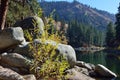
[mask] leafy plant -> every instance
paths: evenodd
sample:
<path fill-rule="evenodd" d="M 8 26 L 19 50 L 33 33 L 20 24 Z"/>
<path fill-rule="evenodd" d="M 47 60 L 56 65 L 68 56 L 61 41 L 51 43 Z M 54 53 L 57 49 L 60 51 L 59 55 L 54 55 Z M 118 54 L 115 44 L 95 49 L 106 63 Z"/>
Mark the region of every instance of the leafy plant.
<path fill-rule="evenodd" d="M 47 79 L 51 80 L 49 79 L 54 80 L 52 79 L 56 80 L 61 79 L 61 80 L 65 78 L 64 73 L 64 72 L 69 66 L 68 62 L 65 60 L 64 56 L 59 55 L 56 50 L 59 43 L 62 41 L 61 38 L 57 32 L 54 32 L 48 33 L 48 31 L 52 26 L 53 28 L 53 21 L 52 23 L 53 19 L 51 18 L 47 19 L 49 20 L 47 25 L 45 27 L 45 31 L 42 35 L 41 38 L 38 34 L 37 36 L 38 40 L 39 38 L 41 43 L 37 44 L 33 43 L 33 36 L 35 36 L 31 34 L 27 31 L 25 31 L 25 34 L 27 38 L 28 38 L 31 43 L 30 48 L 30 52 L 31 50 L 34 54 L 33 55 L 34 58 L 32 62 L 31 69 L 30 68 L 31 72 L 32 72 L 36 75 L 37 79 L 43 79 L 47 80 L 45 79 L 49 80 Z M 46 40 L 52 40 L 56 41 L 56 44 L 54 45 L 50 44 L 46 44 Z M 36 29 L 32 31 L 34 31 L 34 33 L 40 32 Z M 36 24 L 35 22 L 34 24 Z"/>

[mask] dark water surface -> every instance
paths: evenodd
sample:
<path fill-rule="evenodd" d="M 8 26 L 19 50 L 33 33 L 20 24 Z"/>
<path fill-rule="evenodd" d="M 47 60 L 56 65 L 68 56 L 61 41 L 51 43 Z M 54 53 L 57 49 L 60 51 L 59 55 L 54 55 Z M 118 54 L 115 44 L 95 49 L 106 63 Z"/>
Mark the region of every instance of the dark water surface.
<path fill-rule="evenodd" d="M 82 53 L 78 52 L 80 53 L 77 52 L 77 59 L 80 60 L 84 61 L 88 63 L 91 63 L 96 65 L 97 64 L 101 64 L 105 66 L 112 71 L 116 73 L 119 77 L 115 79 L 97 79 L 100 80 L 120 80 L 120 55 L 119 57 L 117 56 L 118 57 L 112 56 L 116 54 L 117 53 L 110 53 L 103 51 L 99 51 L 101 52 L 89 53 Z"/>

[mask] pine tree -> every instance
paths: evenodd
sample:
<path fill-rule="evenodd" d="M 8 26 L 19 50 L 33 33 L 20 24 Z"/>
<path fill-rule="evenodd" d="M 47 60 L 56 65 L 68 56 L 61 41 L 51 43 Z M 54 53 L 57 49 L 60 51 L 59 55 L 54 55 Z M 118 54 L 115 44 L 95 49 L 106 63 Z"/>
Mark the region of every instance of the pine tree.
<path fill-rule="evenodd" d="M 68 32 L 67 30 L 67 35 L 69 42 L 69 44 L 73 46 L 74 47 L 79 47 L 85 45 L 83 44 L 92 45 L 90 44 L 98 46 L 103 46 L 103 45 L 105 41 L 105 34 L 104 36 L 105 33 L 100 31 L 93 27 L 92 26 L 80 23 L 76 22 L 78 21 L 73 20 L 73 21 L 69 23 Z"/>
<path fill-rule="evenodd" d="M 107 27 L 106 38 L 106 44 L 108 47 L 112 47 L 112 43 L 115 37 L 115 32 L 114 27 L 112 22 L 110 22 Z"/>
<path fill-rule="evenodd" d="M 13 24 L 17 21 L 24 19 L 24 18 L 29 16 L 33 16 L 37 14 L 41 15 L 37 12 L 39 12 L 42 11 L 38 2 L 36 1 L 38 0 L 11 0 L 9 1 L 9 5 L 8 14 L 6 20 L 6 27 L 10 27 L 14 25 Z"/>
<path fill-rule="evenodd" d="M 116 38 L 119 42 L 120 40 L 120 5 L 119 3 L 118 12 L 116 15 Z"/>

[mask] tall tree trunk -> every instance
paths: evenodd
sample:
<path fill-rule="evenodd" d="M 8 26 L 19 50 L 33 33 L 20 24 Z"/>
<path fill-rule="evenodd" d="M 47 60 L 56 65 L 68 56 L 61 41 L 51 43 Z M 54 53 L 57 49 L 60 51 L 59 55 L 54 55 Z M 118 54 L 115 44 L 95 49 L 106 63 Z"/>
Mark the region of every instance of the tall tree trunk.
<path fill-rule="evenodd" d="M 0 11 L 0 29 L 3 30 L 5 25 L 6 15 L 7 13 L 9 0 L 1 0 Z"/>

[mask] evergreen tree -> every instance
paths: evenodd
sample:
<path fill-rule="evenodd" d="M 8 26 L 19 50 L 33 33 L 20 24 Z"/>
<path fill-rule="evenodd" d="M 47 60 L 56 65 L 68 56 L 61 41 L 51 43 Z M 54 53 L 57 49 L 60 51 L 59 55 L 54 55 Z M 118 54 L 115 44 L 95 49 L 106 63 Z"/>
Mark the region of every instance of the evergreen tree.
<path fill-rule="evenodd" d="M 114 27 L 112 22 L 110 22 L 107 27 L 106 38 L 106 44 L 108 47 L 112 47 L 112 43 L 115 37 L 115 32 Z"/>
<path fill-rule="evenodd" d="M 105 33 L 98 30 L 91 26 L 80 23 L 78 23 L 78 22 L 73 20 L 73 21 L 69 23 L 68 32 L 67 30 L 67 35 L 69 42 L 69 44 L 73 46 L 74 47 L 79 47 L 85 45 L 83 44 L 92 45 L 90 44 L 94 45 L 101 46 L 104 44 L 104 38 L 105 40 L 104 34 Z"/>
<path fill-rule="evenodd" d="M 40 12 L 41 9 L 39 3 L 38 4 L 37 0 L 11 0 L 9 1 L 9 5 L 8 14 L 6 20 L 6 27 L 8 27 L 13 26 L 13 25 L 16 21 L 24 19 L 24 18 L 29 16 L 33 16 L 40 13 L 37 12 Z"/>
<path fill-rule="evenodd" d="M 116 15 L 116 38 L 119 42 L 120 40 L 120 4 L 118 8 L 118 13 Z"/>

